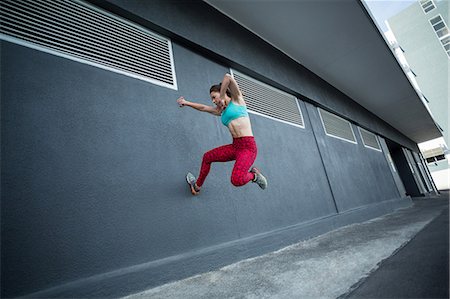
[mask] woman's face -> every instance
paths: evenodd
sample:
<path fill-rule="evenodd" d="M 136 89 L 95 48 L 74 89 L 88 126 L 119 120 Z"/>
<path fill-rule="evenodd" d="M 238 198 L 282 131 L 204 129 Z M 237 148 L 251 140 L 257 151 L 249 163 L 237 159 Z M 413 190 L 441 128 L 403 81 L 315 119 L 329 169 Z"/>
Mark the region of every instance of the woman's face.
<path fill-rule="evenodd" d="M 223 107 L 225 103 L 224 102 L 220 97 L 220 93 L 218 92 L 214 92 L 214 91 L 210 93 L 210 96 L 212 101 L 217 107 L 221 108 Z"/>

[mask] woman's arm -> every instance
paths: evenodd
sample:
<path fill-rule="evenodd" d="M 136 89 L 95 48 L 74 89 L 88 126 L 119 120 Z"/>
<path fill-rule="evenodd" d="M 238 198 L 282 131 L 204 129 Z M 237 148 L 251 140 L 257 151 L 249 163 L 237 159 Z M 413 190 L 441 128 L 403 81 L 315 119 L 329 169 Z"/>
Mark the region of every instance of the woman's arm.
<path fill-rule="evenodd" d="M 232 98 L 238 101 L 244 101 L 243 98 L 242 94 L 237 83 L 233 77 L 230 74 L 226 73 L 222 81 L 221 86 L 220 95 L 221 99 L 225 98 L 226 91 L 228 87 L 230 91 L 231 92 Z"/>
<path fill-rule="evenodd" d="M 220 117 L 221 113 L 218 109 L 211 106 L 204 105 L 199 103 L 191 102 L 184 99 L 184 97 L 180 97 L 177 101 L 180 107 L 187 106 L 188 106 L 202 112 L 207 112 Z"/>

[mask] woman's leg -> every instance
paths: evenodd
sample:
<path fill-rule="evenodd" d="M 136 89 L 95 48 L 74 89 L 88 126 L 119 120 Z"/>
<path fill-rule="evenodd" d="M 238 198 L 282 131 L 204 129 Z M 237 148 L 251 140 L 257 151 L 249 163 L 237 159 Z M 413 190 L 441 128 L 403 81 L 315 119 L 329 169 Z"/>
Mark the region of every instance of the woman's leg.
<path fill-rule="evenodd" d="M 203 155 L 203 158 L 201 166 L 200 173 L 196 182 L 196 186 L 200 187 L 202 186 L 210 170 L 212 162 L 225 162 L 235 160 L 235 150 L 232 144 L 228 144 L 230 145 L 225 145 L 211 150 L 207 152 Z"/>
<path fill-rule="evenodd" d="M 236 147 L 236 161 L 232 173 L 231 179 L 231 183 L 235 186 L 242 186 L 253 180 L 255 178 L 255 174 L 248 171 L 253 164 L 255 160 L 257 155 L 257 151 L 256 144 L 250 140 L 250 142 L 244 146 L 246 148 L 242 148 L 239 146 Z"/>

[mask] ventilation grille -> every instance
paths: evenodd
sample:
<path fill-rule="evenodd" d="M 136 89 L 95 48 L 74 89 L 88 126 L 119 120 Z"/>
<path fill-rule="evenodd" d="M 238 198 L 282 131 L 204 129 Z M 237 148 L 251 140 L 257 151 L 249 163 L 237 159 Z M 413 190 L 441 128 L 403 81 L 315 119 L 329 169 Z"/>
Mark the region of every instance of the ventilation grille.
<path fill-rule="evenodd" d="M 372 133 L 361 128 L 359 128 L 360 134 L 363 142 L 366 147 L 367 147 L 381 151 L 381 148 L 377 138 L 375 134 Z"/>
<path fill-rule="evenodd" d="M 352 127 L 350 122 L 344 119 L 326 111 L 319 108 L 319 112 L 323 125 L 326 134 L 333 137 L 348 141 L 353 143 L 357 143 L 354 134 Z"/>
<path fill-rule="evenodd" d="M 435 8 L 434 4 L 432 0 L 420 0 L 420 3 L 425 13 L 427 13 Z"/>
<path fill-rule="evenodd" d="M 250 112 L 254 112 L 267 117 L 304 128 L 304 123 L 302 114 L 296 98 L 293 96 L 285 93 L 270 86 L 235 71 L 233 71 L 233 76 L 239 86 Z"/>
<path fill-rule="evenodd" d="M 449 34 L 449 30 L 441 16 L 442 15 L 439 15 L 435 17 L 431 19 L 430 18 L 430 22 L 433 27 L 434 31 L 435 31 L 439 38 L 443 38 L 443 37 L 448 35 Z"/>
<path fill-rule="evenodd" d="M 170 41 L 154 34 L 127 21 L 80 1 L 70 0 L 66 1 L 56 0 L 49 1 L 45 0 L 1 0 L 0 15 L 0 32 L 8 36 L 40 46 L 46 49 L 51 49 L 56 54 L 60 53 L 98 65 L 146 79 L 158 84 L 167 85 L 172 88 L 176 87 Z"/>
<path fill-rule="evenodd" d="M 432 26 L 449 58 L 450 58 L 450 31 L 444 20 L 442 19 L 441 15 L 439 15 L 429 20 Z"/>

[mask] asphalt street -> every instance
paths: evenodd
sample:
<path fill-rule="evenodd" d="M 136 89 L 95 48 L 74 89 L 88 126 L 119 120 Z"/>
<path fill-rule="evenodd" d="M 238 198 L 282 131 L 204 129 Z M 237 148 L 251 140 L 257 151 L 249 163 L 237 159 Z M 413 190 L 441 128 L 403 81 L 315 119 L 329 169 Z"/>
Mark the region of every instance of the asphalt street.
<path fill-rule="evenodd" d="M 447 207 L 443 213 L 430 223 L 407 244 L 391 257 L 381 264 L 379 268 L 365 280 L 352 292 L 348 294 L 345 298 L 449 298 L 449 211 Z"/>

